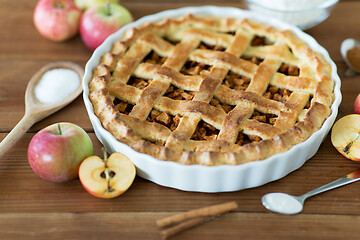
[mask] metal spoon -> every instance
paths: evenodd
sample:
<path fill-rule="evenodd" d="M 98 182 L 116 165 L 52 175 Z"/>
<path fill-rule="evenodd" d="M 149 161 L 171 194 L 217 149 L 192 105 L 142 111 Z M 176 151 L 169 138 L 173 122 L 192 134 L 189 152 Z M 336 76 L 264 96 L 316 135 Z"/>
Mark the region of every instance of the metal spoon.
<path fill-rule="evenodd" d="M 82 79 L 84 72 L 83 68 L 76 64 L 71 62 L 53 62 L 42 67 L 30 80 L 27 87 L 25 94 L 25 113 L 22 119 L 18 123 L 11 131 L 2 141 L 0 144 L 0 158 L 11 148 L 32 125 L 53 113 L 59 110 L 74 100 L 82 91 L 81 81 L 79 84 L 79 87 L 71 94 L 66 98 L 58 102 L 49 104 L 40 102 L 36 97 L 34 91 L 36 85 L 44 74 L 48 71 L 57 68 L 64 68 L 72 70 L 76 72 L 79 76 L 80 80 Z"/>
<path fill-rule="evenodd" d="M 262 197 L 262 203 L 265 207 L 271 211 L 283 214 L 296 214 L 301 212 L 303 208 L 304 201 L 308 198 L 323 192 L 360 180 L 360 169 L 355 171 L 334 181 L 315 189 L 308 192 L 303 195 L 299 196 L 293 196 L 288 194 L 282 193 L 271 193 L 267 194 Z"/>
<path fill-rule="evenodd" d="M 346 39 L 342 42 L 340 50 L 342 56 L 347 65 L 348 65 L 355 75 L 356 72 L 360 72 L 360 69 L 356 69 L 350 62 L 347 57 L 347 54 L 348 50 L 352 49 L 352 48 L 356 47 L 360 49 L 360 42 L 359 42 L 356 40 L 351 38 L 347 38 L 349 39 Z"/>

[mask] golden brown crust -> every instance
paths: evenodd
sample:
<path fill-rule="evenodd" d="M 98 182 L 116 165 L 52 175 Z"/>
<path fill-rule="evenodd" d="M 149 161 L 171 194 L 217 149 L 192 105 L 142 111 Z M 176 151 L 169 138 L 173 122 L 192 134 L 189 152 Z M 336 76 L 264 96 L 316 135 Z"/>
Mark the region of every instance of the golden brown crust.
<path fill-rule="evenodd" d="M 277 153 L 283 152 L 306 139 L 321 127 L 324 121 L 329 115 L 333 97 L 334 82 L 331 78 L 331 67 L 322 56 L 311 49 L 293 33 L 287 30 L 281 31 L 273 27 L 247 19 L 203 18 L 188 15 L 178 19 L 167 19 L 158 23 L 148 23 L 136 29 L 131 29 L 126 32 L 121 40 L 115 41 L 110 52 L 103 55 L 101 62 L 93 71 L 93 76 L 89 84 L 90 93 L 89 97 L 95 113 L 106 130 L 113 134 L 115 138 L 136 150 L 162 160 L 178 162 L 182 164 L 199 164 L 212 166 L 226 164 L 235 165 L 265 159 Z M 245 90 L 234 89 L 222 83 L 230 71 L 252 80 Z M 202 74 L 190 75 L 180 73 L 181 68 L 189 61 L 212 66 Z M 167 126 L 148 118 L 153 109 L 166 113 L 161 121 L 167 123 L 167 116 L 179 116 L 173 131 Z M 191 138 L 201 122 L 209 124 L 212 132 L 218 131 L 217 135 L 209 136 L 208 141 Z M 289 95 L 283 102 L 264 97 L 268 86 L 287 89 Z M 193 95 L 182 92 L 188 99 L 184 100 L 172 99 L 164 95 L 171 85 L 186 91 L 194 91 Z M 299 76 L 290 76 L 277 71 L 283 64 L 298 66 L 300 70 Z M 113 103 L 114 98 L 135 106 L 127 114 L 120 113 Z M 162 64 L 141 62 L 152 50 L 164 59 Z M 273 125 L 252 117 L 255 111 L 277 117 Z M 132 77 L 150 80 L 141 89 L 127 84 Z M 272 43 L 254 47 L 250 42 L 257 36 L 264 37 Z M 237 142 L 242 134 L 261 140 L 242 145 Z M 215 97 L 220 103 L 231 106 L 230 111 L 209 103 Z M 202 42 L 209 45 L 215 45 L 226 50 L 206 49 L 197 48 Z M 258 64 L 248 60 L 253 57 L 263 60 Z M 306 106 L 310 100 L 310 106 Z"/>

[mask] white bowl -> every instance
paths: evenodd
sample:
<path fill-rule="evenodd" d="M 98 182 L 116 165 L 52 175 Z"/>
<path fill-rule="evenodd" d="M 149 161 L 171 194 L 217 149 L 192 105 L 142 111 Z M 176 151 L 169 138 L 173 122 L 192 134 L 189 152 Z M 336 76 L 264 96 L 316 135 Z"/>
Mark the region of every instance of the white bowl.
<path fill-rule="evenodd" d="M 137 167 L 137 174 L 142 177 L 163 186 L 189 191 L 208 192 L 222 192 L 235 191 L 248 188 L 256 187 L 281 178 L 300 167 L 310 158 L 316 153 L 322 141 L 330 129 L 336 117 L 341 99 L 340 86 L 340 80 L 337 74 L 337 70 L 336 66 L 325 49 L 318 44 L 314 39 L 297 28 L 274 19 L 264 18 L 254 13 L 236 8 L 224 7 L 205 6 L 203 7 L 189 7 L 164 11 L 153 15 L 147 16 L 125 26 L 105 40 L 103 44 L 96 49 L 85 67 L 85 74 L 82 82 L 84 91 L 83 96 L 85 104 L 87 110 L 96 135 L 99 140 L 106 148 L 108 152 L 120 152 L 128 156 Z M 179 17 L 189 13 L 199 16 L 210 16 L 240 18 L 249 18 L 275 26 L 280 29 L 290 29 L 299 37 L 305 41 L 311 48 L 322 54 L 332 67 L 332 77 L 335 82 L 335 100 L 331 108 L 332 112 L 319 131 L 315 132 L 310 138 L 303 142 L 292 147 L 289 151 L 275 155 L 267 159 L 235 166 L 225 165 L 219 166 L 183 165 L 173 162 L 159 160 L 147 155 L 137 152 L 128 146 L 116 140 L 113 135 L 103 128 L 99 120 L 93 111 L 93 107 L 89 99 L 89 89 L 88 85 L 92 75 L 92 70 L 100 63 L 100 57 L 111 49 L 112 43 L 116 40 L 121 38 L 126 29 L 139 26 L 147 22 L 153 22 L 158 21 L 166 17 L 173 18 Z"/>
<path fill-rule="evenodd" d="M 323 21 L 327 19 L 335 5 L 338 3 L 338 0 L 313 0 L 309 1 L 305 0 L 275 0 L 271 1 L 267 0 L 246 0 L 247 6 L 250 10 L 266 16 L 273 17 L 294 25 L 298 27 L 303 30 L 305 30 L 315 26 Z"/>

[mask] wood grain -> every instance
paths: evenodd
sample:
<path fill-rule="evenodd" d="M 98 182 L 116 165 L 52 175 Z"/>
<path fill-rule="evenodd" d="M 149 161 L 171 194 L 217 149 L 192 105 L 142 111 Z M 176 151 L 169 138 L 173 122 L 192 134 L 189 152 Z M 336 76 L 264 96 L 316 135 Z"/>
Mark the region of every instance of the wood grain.
<path fill-rule="evenodd" d="M 277 181 L 255 188 L 235 192 L 214 194 L 187 192 L 159 186 L 138 176 L 129 190 L 123 196 L 110 200 L 106 200 L 93 197 L 84 190 L 79 180 L 75 180 L 62 184 L 55 184 L 44 181 L 34 174 L 27 161 L 27 148 L 31 139 L 37 131 L 53 123 L 63 121 L 72 122 L 84 128 L 89 134 L 94 144 L 95 154 L 101 156 L 101 145 L 94 133 L 81 97 L 60 111 L 34 125 L 0 161 L 0 239 L 152 239 L 160 239 L 160 232 L 154 223 L 160 218 L 195 209 L 230 201 L 237 201 L 239 209 L 175 236 L 170 239 L 331 239 L 356 238 L 360 233 L 360 182 L 355 183 L 311 198 L 306 201 L 303 213 L 295 216 L 287 216 L 271 213 L 262 206 L 260 200 L 263 195 L 269 192 L 286 192 L 290 194 L 300 195 L 312 189 L 336 179 L 357 169 L 359 164 L 343 158 L 331 144 L 328 134 L 316 155 L 305 163 L 300 169 Z M 37 0 L 0 0 L 0 29 L 2 33 L 0 41 L 0 139 L 3 139 L 25 113 L 24 96 L 27 83 L 35 72 L 49 62 L 62 60 L 73 61 L 83 66 L 92 54 L 83 44 L 79 36 L 63 43 L 55 43 L 42 38 L 37 32 L 32 22 L 32 13 Z M 342 0 L 335 8 L 332 14 L 327 20 L 315 27 L 306 31 L 328 50 L 330 55 L 337 65 L 342 84 L 343 99 L 339 111 L 338 118 L 353 112 L 353 103 L 360 90 L 360 75 L 347 78 L 344 74 L 347 68 L 340 55 L 339 48 L 342 40 L 347 37 L 360 38 L 359 17 L 360 1 Z M 188 6 L 210 5 L 244 7 L 244 2 L 236 0 L 176 0 L 172 1 L 152 0 L 121 0 L 122 4 L 131 11 L 135 19 L 164 10 Z"/>
<path fill-rule="evenodd" d="M 163 217 L 166 213 L 162 212 L 128 212 L 124 214 L 113 212 L 100 212 L 96 213 L 21 213 L 17 214 L 5 213 L 0 215 L 0 239 L 44 239 L 61 240 L 66 238 L 71 239 L 124 239 L 128 240 L 151 239 L 160 239 L 160 233 L 154 225 L 154 221 L 159 218 Z M 360 216 L 328 215 L 305 214 L 294 216 L 282 216 L 265 213 L 247 213 L 239 212 L 237 213 L 230 213 L 215 219 L 199 226 L 183 232 L 171 238 L 175 240 L 185 239 L 189 240 L 204 239 L 290 239 L 294 240 L 315 239 L 341 239 L 352 238 L 358 234 L 358 224 L 360 220 Z"/>

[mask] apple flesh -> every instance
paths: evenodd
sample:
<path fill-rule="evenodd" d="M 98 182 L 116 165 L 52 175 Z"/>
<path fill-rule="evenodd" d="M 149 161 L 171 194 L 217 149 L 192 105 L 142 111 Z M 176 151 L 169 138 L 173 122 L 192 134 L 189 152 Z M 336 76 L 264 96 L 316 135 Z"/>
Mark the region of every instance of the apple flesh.
<path fill-rule="evenodd" d="M 356 114 L 360 114 L 360 94 L 359 94 L 356 99 L 354 103 L 354 111 Z"/>
<path fill-rule="evenodd" d="M 31 140 L 28 149 L 28 158 L 30 166 L 37 175 L 46 180 L 59 183 L 68 181 L 78 177 L 78 170 L 81 163 L 84 159 L 92 155 L 93 155 L 93 146 L 91 140 L 85 131 L 80 127 L 71 123 L 57 123 L 49 126 L 37 132 Z"/>
<path fill-rule="evenodd" d="M 91 194 L 97 197 L 102 198 L 113 198 L 118 196 L 124 193 L 131 185 L 134 179 L 136 174 L 136 170 L 134 164 L 124 155 L 120 153 L 114 153 L 107 159 L 105 151 L 104 153 L 104 160 L 97 156 L 93 156 L 89 157 L 82 162 L 79 169 L 79 178 L 82 184 L 87 191 Z"/>
<path fill-rule="evenodd" d="M 84 10 L 92 6 L 100 4 L 106 4 L 107 2 L 114 3 L 119 3 L 119 0 L 76 0 L 74 1 L 78 8 Z"/>
<path fill-rule="evenodd" d="M 356 161 L 360 161 L 360 115 L 356 114 L 350 114 L 338 120 L 334 125 L 332 129 L 331 135 L 331 139 L 332 143 L 337 150 L 343 155 L 347 158 Z"/>
<path fill-rule="evenodd" d="M 34 24 L 39 33 L 46 38 L 55 41 L 63 41 L 67 40 L 71 38 L 77 34 L 79 30 L 79 25 L 82 12 L 71 0 L 40 0 L 37 4 L 35 8 L 33 18 Z"/>
<path fill-rule="evenodd" d="M 125 8 L 118 4 L 110 3 L 106 4 L 102 4 L 93 6 L 87 9 L 83 14 L 80 21 L 80 34 L 83 41 L 87 47 L 91 50 L 95 50 L 106 38 L 126 24 L 130 23 L 133 19 L 129 11 Z"/>

